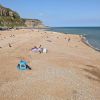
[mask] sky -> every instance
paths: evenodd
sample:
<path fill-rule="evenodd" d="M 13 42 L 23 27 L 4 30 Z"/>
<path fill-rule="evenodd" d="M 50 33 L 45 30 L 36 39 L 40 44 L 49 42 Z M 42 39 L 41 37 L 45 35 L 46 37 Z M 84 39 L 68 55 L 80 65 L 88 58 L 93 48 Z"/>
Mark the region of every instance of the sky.
<path fill-rule="evenodd" d="M 43 21 L 45 25 L 55 27 L 68 27 L 73 26 L 71 27 L 78 26 L 100 26 L 100 0 L 0 0 L 0 4 L 1 4 L 6 7 L 10 8 L 15 11 L 19 13 L 21 17 L 25 18 L 38 19 L 42 20 Z"/>

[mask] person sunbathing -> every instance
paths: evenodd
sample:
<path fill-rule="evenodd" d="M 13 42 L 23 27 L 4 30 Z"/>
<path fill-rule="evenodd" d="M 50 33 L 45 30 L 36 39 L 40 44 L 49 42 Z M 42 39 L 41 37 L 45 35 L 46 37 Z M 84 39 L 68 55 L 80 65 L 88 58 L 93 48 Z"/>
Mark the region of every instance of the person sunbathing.
<path fill-rule="evenodd" d="M 47 53 L 48 52 L 47 48 L 42 48 L 41 45 L 37 48 L 35 45 L 34 48 L 31 49 L 31 51 L 35 52 L 38 53 L 36 52 L 43 53 Z"/>
<path fill-rule="evenodd" d="M 34 46 L 31 50 L 34 52 L 38 52 L 38 50 L 37 46 Z"/>
<path fill-rule="evenodd" d="M 43 48 L 40 46 L 42 46 L 41 44 L 38 48 L 38 52 L 41 53 L 43 52 Z"/>
<path fill-rule="evenodd" d="M 35 47 L 31 49 L 33 52 L 37 52 L 42 53 L 43 49 L 41 48 L 41 44 L 37 49 L 37 46 L 33 46 Z"/>

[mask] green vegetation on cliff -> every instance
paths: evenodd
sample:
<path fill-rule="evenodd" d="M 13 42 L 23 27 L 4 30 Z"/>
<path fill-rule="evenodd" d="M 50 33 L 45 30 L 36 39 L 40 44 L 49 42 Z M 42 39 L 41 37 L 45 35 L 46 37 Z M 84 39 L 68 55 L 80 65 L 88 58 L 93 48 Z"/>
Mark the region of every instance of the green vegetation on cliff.
<path fill-rule="evenodd" d="M 8 28 L 21 27 L 36 28 L 45 28 L 45 27 L 41 20 L 35 19 L 29 19 L 21 18 L 18 13 L 8 8 L 6 8 L 1 5 L 0 6 L 0 28 L 4 28 L 4 27 Z"/>
<path fill-rule="evenodd" d="M 21 26 L 25 26 L 24 21 L 20 18 L 19 14 L 14 11 L 11 10 L 11 9 L 3 7 L 4 6 L 0 5 L 0 27 L 14 27 Z"/>

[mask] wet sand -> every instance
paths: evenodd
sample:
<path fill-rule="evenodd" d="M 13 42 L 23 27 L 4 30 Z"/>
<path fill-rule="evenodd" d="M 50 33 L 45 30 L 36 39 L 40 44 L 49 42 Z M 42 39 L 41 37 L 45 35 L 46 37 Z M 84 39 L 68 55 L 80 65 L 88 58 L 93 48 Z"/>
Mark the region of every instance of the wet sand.
<path fill-rule="evenodd" d="M 82 42 L 81 37 L 78 35 L 66 34 L 54 32 L 50 32 L 41 30 L 21 29 L 20 30 L 0 31 L 0 100 L 100 100 L 100 52 L 98 52 L 88 46 Z M 29 62 L 27 63 L 31 66 L 32 70 L 28 70 L 22 71 L 18 70 L 16 67 L 18 63 L 21 59 L 24 59 Z M 48 49 L 48 53 L 35 53 L 30 50 L 35 46 L 39 47 L 40 44 L 43 47 Z"/>

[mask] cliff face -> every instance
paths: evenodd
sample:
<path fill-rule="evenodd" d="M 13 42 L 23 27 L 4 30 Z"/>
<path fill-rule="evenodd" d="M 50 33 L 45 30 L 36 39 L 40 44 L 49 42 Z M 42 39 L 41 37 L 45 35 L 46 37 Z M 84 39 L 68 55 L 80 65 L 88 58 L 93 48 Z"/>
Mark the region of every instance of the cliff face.
<path fill-rule="evenodd" d="M 12 27 L 19 26 L 23 26 L 24 24 L 23 20 L 20 18 L 19 14 L 14 11 L 11 10 L 11 9 L 3 7 L 4 6 L 0 5 L 0 27 Z"/>
<path fill-rule="evenodd" d="M 30 28 L 46 28 L 46 27 L 41 20 L 35 19 L 24 19 L 25 25 Z"/>
<path fill-rule="evenodd" d="M 45 27 L 42 22 L 43 21 L 41 21 L 37 19 L 24 19 L 20 17 L 18 13 L 8 8 L 6 8 L 1 5 L 0 6 L 0 27 L 8 27 L 6 28 L 10 27 L 9 28 L 17 27 L 21 27 L 36 28 L 45 28 Z"/>

